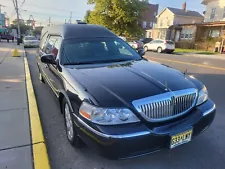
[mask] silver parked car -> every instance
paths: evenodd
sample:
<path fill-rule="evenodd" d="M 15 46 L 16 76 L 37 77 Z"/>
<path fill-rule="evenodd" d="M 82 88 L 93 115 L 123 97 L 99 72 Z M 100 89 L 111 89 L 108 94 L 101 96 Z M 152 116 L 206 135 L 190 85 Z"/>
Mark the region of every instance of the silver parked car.
<path fill-rule="evenodd" d="M 40 42 L 41 41 L 37 40 L 38 39 L 34 36 L 25 36 L 23 40 L 24 46 L 25 47 L 38 47 Z"/>

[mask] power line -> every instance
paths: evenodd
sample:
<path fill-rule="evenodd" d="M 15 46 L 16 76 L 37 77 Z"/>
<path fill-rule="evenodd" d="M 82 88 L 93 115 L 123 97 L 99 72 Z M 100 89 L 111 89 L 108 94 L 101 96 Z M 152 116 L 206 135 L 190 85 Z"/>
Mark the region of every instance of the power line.
<path fill-rule="evenodd" d="M 50 16 L 62 17 L 67 18 L 69 17 L 65 15 L 58 15 L 46 13 L 38 12 L 36 12 L 28 10 L 23 10 L 26 12 L 33 13 L 38 15 L 42 15 L 47 16 L 45 15 Z M 78 17 L 72 16 L 71 17 L 71 18 L 75 18 L 78 19 Z"/>
<path fill-rule="evenodd" d="M 24 5 L 25 1 L 26 0 L 23 0 L 22 4 L 20 5 L 19 9 Z"/>
<path fill-rule="evenodd" d="M 70 11 L 72 10 L 68 10 L 56 8 L 48 7 L 35 4 L 26 2 L 26 5 L 29 6 L 40 8 L 48 9 L 52 10 L 59 11 L 72 12 Z M 81 13 L 78 11 L 72 11 L 74 13 Z M 17 1 L 22 3 L 24 2 L 22 1 Z"/>

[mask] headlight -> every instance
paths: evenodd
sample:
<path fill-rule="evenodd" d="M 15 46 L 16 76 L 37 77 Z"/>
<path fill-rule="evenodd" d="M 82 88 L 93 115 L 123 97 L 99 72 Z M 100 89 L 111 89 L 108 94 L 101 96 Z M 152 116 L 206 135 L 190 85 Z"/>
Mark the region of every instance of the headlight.
<path fill-rule="evenodd" d="M 90 104 L 86 102 L 83 102 L 79 110 L 80 115 L 92 122 L 97 124 L 104 125 L 111 125 L 124 124 L 138 122 L 140 121 L 136 116 L 131 110 L 125 108 L 123 109 L 119 109 L 103 108 L 97 107 Z"/>
<path fill-rule="evenodd" d="M 197 106 L 205 102 L 206 100 L 207 102 L 208 96 L 208 92 L 206 87 L 204 86 L 199 92 L 198 100 L 197 101 L 197 105 L 196 103 Z"/>

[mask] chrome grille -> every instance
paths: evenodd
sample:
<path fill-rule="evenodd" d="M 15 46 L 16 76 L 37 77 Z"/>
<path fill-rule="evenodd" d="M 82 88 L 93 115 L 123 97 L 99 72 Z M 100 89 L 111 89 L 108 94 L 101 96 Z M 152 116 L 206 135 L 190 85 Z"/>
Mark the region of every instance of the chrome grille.
<path fill-rule="evenodd" d="M 141 113 L 143 117 L 150 121 L 162 121 L 171 119 L 182 115 L 186 113 L 192 108 L 193 108 L 196 103 L 197 97 L 197 90 L 193 88 L 194 89 L 189 89 L 181 90 L 173 92 L 169 92 L 162 94 L 134 101 L 132 102 L 135 108 Z"/>

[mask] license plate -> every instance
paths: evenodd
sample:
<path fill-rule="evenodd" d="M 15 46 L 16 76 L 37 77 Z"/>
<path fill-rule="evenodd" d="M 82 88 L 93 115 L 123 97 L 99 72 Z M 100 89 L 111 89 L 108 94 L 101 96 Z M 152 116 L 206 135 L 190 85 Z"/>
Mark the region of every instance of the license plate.
<path fill-rule="evenodd" d="M 192 137 L 192 129 L 186 131 L 172 136 L 171 139 L 170 147 L 171 149 L 183 144 L 190 142 Z"/>

